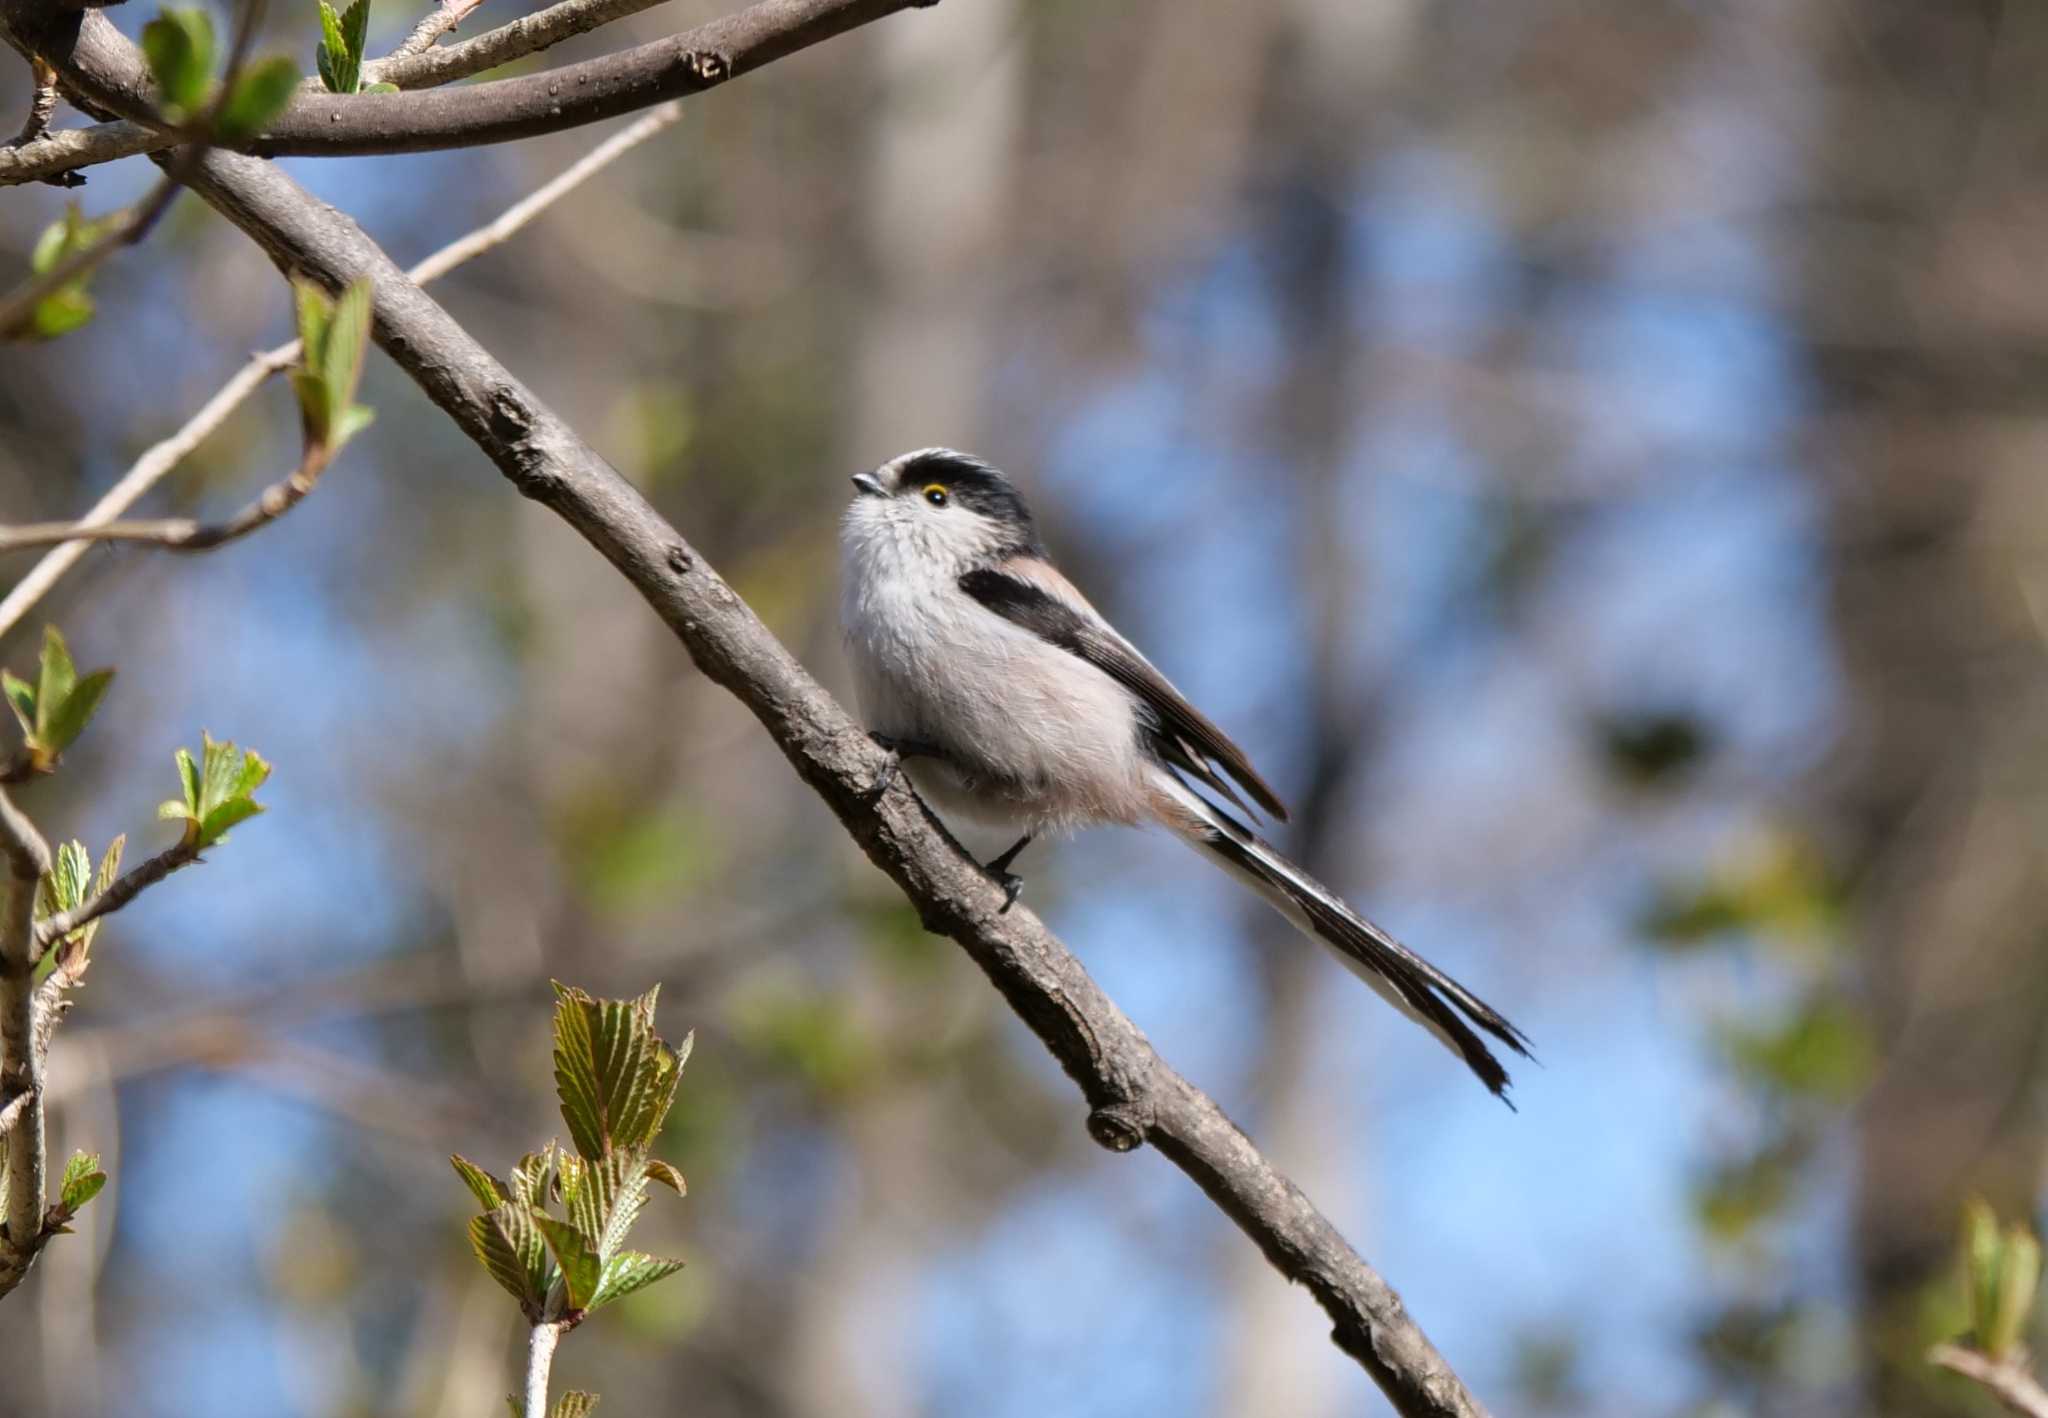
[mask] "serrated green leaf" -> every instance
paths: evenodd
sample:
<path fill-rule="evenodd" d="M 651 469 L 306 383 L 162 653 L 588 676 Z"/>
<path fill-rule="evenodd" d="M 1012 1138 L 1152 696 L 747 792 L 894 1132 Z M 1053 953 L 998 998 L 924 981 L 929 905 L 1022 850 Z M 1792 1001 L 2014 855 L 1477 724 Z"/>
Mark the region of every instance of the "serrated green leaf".
<path fill-rule="evenodd" d="M 574 1310 L 588 1310 L 602 1275 L 603 1265 L 595 1246 L 595 1238 L 588 1236 L 568 1221 L 535 1213 L 532 1220 L 552 1254 L 561 1275 L 568 1307 Z"/>
<path fill-rule="evenodd" d="M 563 1114 L 578 1152 L 589 1159 L 602 1156 L 612 1148 L 641 1148 L 654 1136 L 672 1103 L 678 1078 L 676 1056 L 653 1033 L 654 992 L 633 1001 L 603 1001 L 557 984 L 555 1072 Z"/>
<path fill-rule="evenodd" d="M 201 804 L 201 788 L 198 768 L 188 750 L 180 746 L 175 755 L 185 799 L 186 815 L 196 820 L 200 816 Z"/>
<path fill-rule="evenodd" d="M 47 742 L 50 722 L 56 709 L 72 694 L 77 682 L 77 673 L 63 636 L 54 625 L 46 625 L 40 661 L 37 691 L 37 734 Z"/>
<path fill-rule="evenodd" d="M 140 42 L 168 114 L 175 117 L 189 116 L 203 105 L 210 84 L 215 54 L 212 23 L 208 13 L 199 9 L 164 10 L 144 27 Z"/>
<path fill-rule="evenodd" d="M 48 722 L 39 736 L 45 748 L 52 753 L 62 753 L 75 741 L 89 723 L 115 676 L 115 670 L 108 668 L 92 672 L 79 679 L 62 703 L 53 708 L 44 704 Z"/>
<path fill-rule="evenodd" d="M 284 56 L 270 56 L 247 65 L 218 113 L 214 130 L 220 141 L 239 144 L 259 134 L 289 103 L 300 79 L 300 73 L 294 61 Z"/>
<path fill-rule="evenodd" d="M 473 1250 L 489 1274 L 520 1302 L 530 1318 L 537 1318 L 553 1280 L 546 1244 L 537 1225 L 539 1218 L 528 1208 L 515 1202 L 471 1219 L 468 1229 Z"/>
<path fill-rule="evenodd" d="M 109 888 L 117 877 L 125 849 L 125 834 L 118 834 L 110 843 L 106 852 L 103 856 L 93 884 L 92 894 L 97 895 Z"/>
<path fill-rule="evenodd" d="M 0 687 L 25 734 L 34 735 L 36 715 L 34 687 L 26 681 L 8 671 L 0 670 Z"/>
<path fill-rule="evenodd" d="M 359 63 L 366 50 L 370 0 L 357 0 L 341 15 L 341 29 L 347 55 Z"/>
<path fill-rule="evenodd" d="M 73 1155 L 63 1172 L 59 1190 L 60 1203 L 66 1212 L 74 1215 L 88 1203 L 102 1190 L 108 1179 L 101 1169 L 99 1155 L 80 1152 Z"/>
<path fill-rule="evenodd" d="M 551 1141 L 544 1150 L 524 1155 L 508 1178 L 509 1190 L 515 1201 L 534 1207 L 544 1206 L 549 1179 L 555 1166 L 555 1144 Z"/>
<path fill-rule="evenodd" d="M 605 1265 L 601 1279 L 589 1308 L 595 1309 L 652 1284 L 684 1268 L 684 1262 L 677 1259 L 661 1258 L 637 1251 L 623 1251 L 616 1255 Z"/>
<path fill-rule="evenodd" d="M 494 1210 L 511 1200 L 508 1187 L 493 1176 L 458 1154 L 453 1154 L 450 1159 L 452 1166 L 486 1211 Z"/>
<path fill-rule="evenodd" d="M 73 909 L 83 900 L 91 873 L 90 857 L 82 842 L 73 839 L 59 845 L 53 857 L 51 871 L 39 882 L 37 915 L 46 916 Z"/>
<path fill-rule="evenodd" d="M 551 1418 L 586 1418 L 598 1404 L 598 1395 L 584 1391 L 571 1390 L 564 1393 L 559 1397 L 552 1411 Z"/>

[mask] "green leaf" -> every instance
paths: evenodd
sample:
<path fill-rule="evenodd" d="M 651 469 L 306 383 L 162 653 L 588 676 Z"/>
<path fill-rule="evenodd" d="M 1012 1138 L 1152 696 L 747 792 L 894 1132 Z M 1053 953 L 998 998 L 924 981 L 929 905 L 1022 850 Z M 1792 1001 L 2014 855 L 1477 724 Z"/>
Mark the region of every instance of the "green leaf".
<path fill-rule="evenodd" d="M 46 625 L 39 670 L 36 735 L 47 742 L 50 721 L 56 708 L 69 698 L 77 682 L 77 673 L 63 636 L 54 625 Z"/>
<path fill-rule="evenodd" d="M 361 88 L 358 92 L 368 94 L 394 94 L 401 91 L 397 85 L 389 82 L 378 82 Z"/>
<path fill-rule="evenodd" d="M 352 438 L 369 427 L 375 421 L 374 409 L 359 405 L 353 405 L 341 411 L 333 421 L 328 440 L 330 450 L 337 451 Z"/>
<path fill-rule="evenodd" d="M 188 820 L 196 824 L 197 820 L 193 815 L 191 810 L 184 802 L 173 799 L 160 803 L 156 814 L 159 820 Z"/>
<path fill-rule="evenodd" d="M 533 1207 L 541 1207 L 545 1204 L 547 1185 L 555 1164 L 555 1144 L 551 1141 L 545 1150 L 524 1155 L 509 1177 L 509 1189 L 514 1201 Z"/>
<path fill-rule="evenodd" d="M 454 1168 L 485 1210 L 490 1211 L 506 1204 L 509 1198 L 509 1189 L 495 1178 L 458 1154 L 453 1154 L 450 1160 Z"/>
<path fill-rule="evenodd" d="M 327 386 L 330 409 L 337 412 L 351 408 L 359 383 L 372 322 L 372 284 L 366 276 L 351 283 L 336 300 L 317 363 L 308 349 L 307 366 L 316 369 Z M 351 9 L 366 8 L 366 0 Z"/>
<path fill-rule="evenodd" d="M 35 305 L 27 330 L 29 334 L 38 339 L 54 339 L 78 329 L 90 322 L 96 312 L 96 303 L 85 288 L 82 281 L 60 287 Z"/>
<path fill-rule="evenodd" d="M 1993 1359 L 2002 1359 L 2016 1350 L 2025 1335 L 2041 1277 L 2042 1263 L 2041 1245 L 2028 1228 L 2015 1222 L 2006 1232 L 1993 1321 L 1984 1346 Z"/>
<path fill-rule="evenodd" d="M 83 900 L 91 870 L 90 857 L 82 842 L 73 839 L 59 845 L 53 858 L 51 871 L 41 879 L 38 890 L 38 916 L 48 916 L 72 909 Z"/>
<path fill-rule="evenodd" d="M 34 735 L 36 722 L 35 689 L 29 683 L 8 671 L 0 670 L 0 690 L 4 690 L 5 696 L 25 734 Z"/>
<path fill-rule="evenodd" d="M 319 287 L 308 280 L 295 279 L 294 284 L 298 333 L 308 355 L 324 347 L 328 320 L 334 304 Z M 323 11 L 327 9 L 323 2 Z"/>
<path fill-rule="evenodd" d="M 679 1196 L 688 1195 L 684 1176 L 675 1166 L 661 1159 L 650 1159 L 645 1163 L 644 1174 L 650 1182 L 658 1182 L 669 1187 Z"/>
<path fill-rule="evenodd" d="M 553 1255 L 561 1274 L 568 1306 L 571 1310 L 588 1310 L 602 1276 L 603 1266 L 595 1246 L 595 1238 L 586 1235 L 568 1221 L 535 1213 L 532 1219 Z"/>
<path fill-rule="evenodd" d="M 210 16 L 202 9 L 164 10 L 142 30 L 141 45 L 159 89 L 167 115 L 175 117 L 189 116 L 203 105 L 210 83 L 214 60 L 214 36 Z"/>
<path fill-rule="evenodd" d="M 551 1418 L 587 1418 L 599 1401 L 597 1395 L 584 1391 L 571 1390 L 564 1393 L 559 1397 L 552 1411 Z"/>
<path fill-rule="evenodd" d="M 514 1202 L 472 1219 L 468 1229 L 473 1250 L 491 1277 L 516 1298 L 530 1318 L 538 1318 L 552 1280 L 546 1245 L 536 1224 L 539 1219 L 529 1208 Z"/>
<path fill-rule="evenodd" d="M 175 754 L 188 815 L 197 820 L 201 810 L 201 790 L 197 767 L 189 751 L 180 747 Z"/>
<path fill-rule="evenodd" d="M 216 135 L 223 142 L 240 143 L 256 136 L 289 104 L 301 77 L 295 62 L 286 56 L 272 56 L 247 65 L 219 112 L 215 125 Z"/>
<path fill-rule="evenodd" d="M 223 804 L 200 820 L 199 845 L 203 847 L 225 842 L 227 831 L 237 824 L 263 812 L 263 806 L 245 798 Z"/>
<path fill-rule="evenodd" d="M 653 1032 L 656 990 L 633 1001 L 600 1000 L 557 983 L 555 1071 L 563 1115 L 578 1153 L 587 1158 L 600 1158 L 614 1148 L 638 1148 L 652 1140 L 672 1104 L 679 1077 L 679 1059 Z"/>
<path fill-rule="evenodd" d="M 316 63 L 324 85 L 332 92 L 340 94 L 356 94 L 360 84 L 360 69 L 366 43 L 370 0 L 358 0 L 344 12 L 337 14 L 328 0 L 320 0 L 319 11 L 323 38 L 316 55 Z"/>
<path fill-rule="evenodd" d="M 652 1284 L 684 1268 L 684 1262 L 677 1259 L 660 1258 L 642 1252 L 624 1251 L 614 1256 L 604 1267 L 601 1279 L 589 1308 L 595 1309 Z"/>
<path fill-rule="evenodd" d="M 49 752 L 61 754 L 76 740 L 91 720 L 115 675 L 114 669 L 107 668 L 94 671 L 81 678 L 60 705 L 48 710 L 48 722 L 39 737 Z"/>
<path fill-rule="evenodd" d="M 65 1167 L 59 1187 L 60 1203 L 66 1212 L 74 1215 L 101 1191 L 108 1179 L 101 1167 L 99 1155 L 80 1152 L 73 1155 Z"/>

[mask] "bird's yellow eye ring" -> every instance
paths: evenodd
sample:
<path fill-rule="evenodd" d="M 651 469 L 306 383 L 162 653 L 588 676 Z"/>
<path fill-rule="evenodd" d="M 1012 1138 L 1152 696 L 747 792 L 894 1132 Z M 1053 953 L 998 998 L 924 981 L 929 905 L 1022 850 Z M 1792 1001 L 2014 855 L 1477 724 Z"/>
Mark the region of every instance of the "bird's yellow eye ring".
<path fill-rule="evenodd" d="M 946 488 L 942 485 L 934 483 L 925 487 L 922 494 L 926 501 L 935 507 L 944 507 L 948 501 L 948 493 Z"/>

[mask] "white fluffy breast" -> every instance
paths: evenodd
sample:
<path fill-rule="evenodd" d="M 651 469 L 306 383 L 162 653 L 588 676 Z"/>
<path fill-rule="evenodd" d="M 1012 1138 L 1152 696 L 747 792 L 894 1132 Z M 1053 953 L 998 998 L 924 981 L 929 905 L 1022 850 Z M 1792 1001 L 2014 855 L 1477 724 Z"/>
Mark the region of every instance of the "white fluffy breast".
<path fill-rule="evenodd" d="M 945 516 L 924 516 L 917 504 L 863 496 L 852 503 L 842 526 L 842 612 L 859 700 L 871 730 L 891 737 L 929 744 L 946 755 L 944 764 L 912 757 L 905 762 L 912 780 L 939 808 L 1031 830 L 1060 830 L 1103 821 L 1134 823 L 1144 814 L 1146 761 L 1139 747 L 1136 707 L 1129 693 L 1097 669 L 980 605 L 957 586 L 960 574 L 974 563 Z"/>

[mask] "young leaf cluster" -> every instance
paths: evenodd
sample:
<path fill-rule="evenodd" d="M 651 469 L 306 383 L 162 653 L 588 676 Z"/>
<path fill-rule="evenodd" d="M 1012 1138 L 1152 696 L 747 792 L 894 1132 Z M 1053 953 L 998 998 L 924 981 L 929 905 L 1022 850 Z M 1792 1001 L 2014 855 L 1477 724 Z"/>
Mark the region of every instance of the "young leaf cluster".
<path fill-rule="evenodd" d="M 73 256 L 99 243 L 120 220 L 120 215 L 86 220 L 76 202 L 68 204 L 64 215 L 41 233 L 31 255 L 31 270 L 37 277 L 48 273 Z M 62 284 L 37 303 L 23 332 L 31 338 L 53 339 L 89 323 L 97 307 L 88 290 L 89 272 Z"/>
<path fill-rule="evenodd" d="M 332 456 L 347 440 L 371 424 L 375 412 L 354 402 L 363 369 L 372 316 L 372 286 L 367 276 L 351 284 L 338 299 L 331 299 L 318 287 L 304 280 L 295 282 L 297 322 L 304 351 L 299 365 L 291 373 L 307 442 Z"/>
<path fill-rule="evenodd" d="M 234 743 L 217 741 L 202 732 L 202 755 L 196 763 L 189 751 L 181 747 L 176 752 L 183 798 L 167 800 L 158 807 L 159 819 L 184 821 L 184 844 L 196 852 L 225 841 L 228 829 L 265 810 L 253 800 L 253 792 L 267 780 L 272 766 L 254 750 L 240 751 Z"/>
<path fill-rule="evenodd" d="M 39 920 L 69 912 L 108 890 L 116 880 L 125 847 L 125 835 L 114 837 L 95 874 L 85 845 L 75 839 L 60 845 L 55 853 L 51 871 L 39 884 L 34 917 Z M 89 952 L 102 920 L 95 917 L 53 944 L 40 963 L 40 974 L 46 975 L 55 968 L 65 968 L 70 979 L 79 977 L 89 962 Z"/>
<path fill-rule="evenodd" d="M 319 0 L 320 21 L 323 37 L 316 54 L 317 69 L 324 85 L 333 94 L 351 94 L 362 92 L 398 92 L 395 85 L 383 83 L 363 87 L 360 82 L 367 38 L 370 0 L 358 0 L 339 13 L 328 0 Z"/>
<path fill-rule="evenodd" d="M 0 686 L 24 732 L 24 748 L 31 770 L 46 773 L 89 723 L 116 671 L 106 667 L 79 676 L 62 634 L 53 626 L 46 626 L 36 682 L 32 683 L 0 669 Z"/>
<path fill-rule="evenodd" d="M 218 50 L 212 22 L 206 10 L 194 9 L 164 9 L 142 29 L 141 46 L 157 86 L 163 115 L 173 123 L 191 124 L 210 119 L 211 136 L 225 143 L 239 143 L 255 136 L 289 102 L 300 78 L 296 63 L 286 56 L 270 56 L 243 65 L 225 94 L 212 77 Z"/>
<path fill-rule="evenodd" d="M 491 1276 L 516 1299 L 530 1323 L 578 1322 L 584 1315 L 672 1274 L 684 1263 L 626 1248 L 628 1232 L 646 1204 L 650 1184 L 659 1182 L 682 1194 L 685 1181 L 675 1168 L 650 1153 L 674 1100 L 691 1039 L 673 1050 L 654 1033 L 655 990 L 632 1001 L 603 1000 L 557 984 L 554 1063 L 562 1115 L 572 1140 L 572 1150 L 551 1143 L 541 1152 L 527 1154 L 503 1181 L 456 1154 L 450 1161 L 483 1210 L 468 1226 L 472 1249 Z"/>
<path fill-rule="evenodd" d="M 1963 1249 L 1973 1345 L 1989 1358 L 2000 1362 L 2016 1352 L 2026 1331 L 2041 1279 L 2042 1249 L 2039 1240 L 2025 1224 L 2016 1222 L 2002 1229 L 1992 1208 L 1981 1200 L 1973 1200 L 1964 1208 Z"/>

